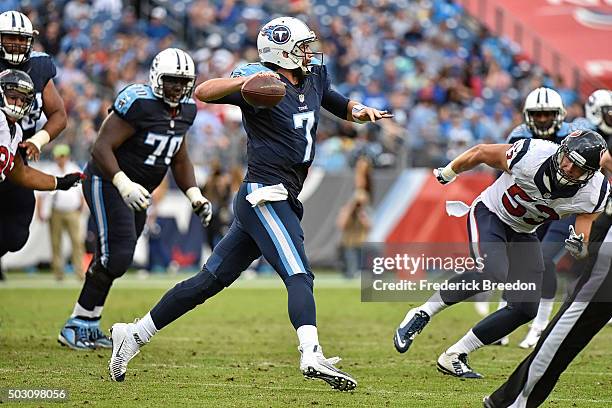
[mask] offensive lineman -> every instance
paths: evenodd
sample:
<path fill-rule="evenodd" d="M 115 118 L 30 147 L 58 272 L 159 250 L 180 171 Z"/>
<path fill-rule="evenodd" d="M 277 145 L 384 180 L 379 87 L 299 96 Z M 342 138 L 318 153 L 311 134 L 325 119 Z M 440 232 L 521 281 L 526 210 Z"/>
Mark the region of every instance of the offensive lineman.
<path fill-rule="evenodd" d="M 209 201 L 203 197 L 196 183 L 193 166 L 189 158 L 185 135 L 193 123 L 196 113 L 195 102 L 191 99 L 195 78 L 194 62 L 186 52 L 175 48 L 162 50 L 154 59 L 150 69 L 150 84 L 131 84 L 120 92 L 102 125 L 85 172 L 89 178 L 82 186 L 86 201 L 95 219 L 98 236 L 96 252 L 88 269 L 82 290 L 71 315 L 58 335 L 60 344 L 79 350 L 112 347 L 112 343 L 98 327 L 104 304 L 114 280 L 122 276 L 131 265 L 136 244 L 145 224 L 147 208 L 150 204 L 150 194 L 161 182 L 170 166 L 177 184 L 190 200 L 193 210 L 206 226 L 211 219 L 211 207 Z"/>
<path fill-rule="evenodd" d="M 523 139 L 511 145 L 478 145 L 462 154 L 445 167 L 433 171 L 440 183 L 445 184 L 454 180 L 457 174 L 482 163 L 505 172 L 475 200 L 470 209 L 468 224 L 472 257 L 484 260 L 483 271 L 465 273 L 451 278 L 449 282 L 481 282 L 486 279 L 502 282 L 534 282 L 538 288 L 534 291 L 505 291 L 508 304 L 480 321 L 459 341 L 438 357 L 438 371 L 460 378 L 483 378 L 468 365 L 467 355 L 478 348 L 494 343 L 534 317 L 537 310 L 544 267 L 541 247 L 535 231 L 539 225 L 576 213 L 576 233 L 570 234 L 569 241 L 582 252 L 583 243 L 587 242 L 591 223 L 602 210 L 609 192 L 608 182 L 599 169 L 599 160 L 606 147 L 605 140 L 594 131 L 573 131 L 560 145 L 537 139 Z M 421 332 L 433 316 L 449 306 L 469 298 L 482 290 L 437 291 L 426 303 L 409 311 L 395 333 L 394 342 L 397 352 L 406 352 L 417 334 Z"/>

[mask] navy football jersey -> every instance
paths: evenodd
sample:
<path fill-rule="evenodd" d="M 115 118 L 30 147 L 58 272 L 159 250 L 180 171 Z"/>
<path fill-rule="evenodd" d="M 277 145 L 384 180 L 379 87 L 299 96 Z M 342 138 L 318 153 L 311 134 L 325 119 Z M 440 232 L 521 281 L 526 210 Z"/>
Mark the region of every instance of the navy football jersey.
<path fill-rule="evenodd" d="M 576 130 L 587 129 L 593 129 L 592 124 L 585 118 L 578 117 L 572 122 L 563 122 L 553 138 L 550 140 L 558 144 L 569 134 Z M 533 134 L 526 124 L 523 123 L 513 129 L 507 139 L 507 144 L 512 144 L 519 140 L 524 139 L 533 138 Z"/>
<path fill-rule="evenodd" d="M 56 67 L 51 57 L 47 54 L 42 52 L 32 51 L 30 59 L 22 64 L 16 65 L 11 64 L 4 60 L 0 60 L 0 71 L 7 69 L 17 69 L 26 72 L 31 78 L 34 84 L 35 98 L 32 108 L 29 114 L 23 118 L 20 123 L 23 131 L 23 140 L 28 139 L 36 133 L 36 123 L 41 116 L 43 103 L 42 93 L 47 83 L 55 77 L 57 72 Z"/>
<path fill-rule="evenodd" d="M 326 108 L 329 103 L 331 85 L 325 65 L 312 66 L 312 71 L 298 87 L 290 83 L 284 76 L 280 76 L 286 87 L 286 95 L 275 107 L 267 109 L 254 108 L 246 102 L 238 92 L 210 102 L 238 105 L 242 110 L 243 124 L 247 134 L 247 157 L 248 167 L 245 181 L 269 185 L 281 183 L 288 189 L 291 204 L 298 208 L 302 208 L 297 198 L 315 154 L 316 133 L 321 107 Z M 252 63 L 237 67 L 232 73 L 231 77 L 248 76 L 261 71 L 271 71 L 260 63 Z"/>
<path fill-rule="evenodd" d="M 173 157 L 179 149 L 187 132 L 192 125 L 198 110 L 193 99 L 181 102 L 177 116 L 172 117 L 167 105 L 159 98 L 155 96 L 149 85 L 141 84 L 134 84 L 126 87 L 118 95 L 111 110 L 135 129 L 135 133 L 120 146 L 114 152 L 120 168 L 132 181 L 140 184 L 151 192 L 160 184 L 165 175 Z M 88 164 L 89 170 L 94 174 L 102 176 L 93 159 Z"/>

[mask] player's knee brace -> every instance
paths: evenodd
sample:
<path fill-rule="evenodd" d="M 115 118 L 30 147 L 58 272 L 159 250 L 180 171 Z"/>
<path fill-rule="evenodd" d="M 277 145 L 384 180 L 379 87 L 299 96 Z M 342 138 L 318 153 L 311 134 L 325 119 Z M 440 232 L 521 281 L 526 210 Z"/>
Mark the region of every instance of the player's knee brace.
<path fill-rule="evenodd" d="M 94 287 L 99 290 L 103 291 L 107 291 L 112 285 L 114 278 L 105 267 L 98 263 L 94 262 L 87 271 L 86 276 L 86 281 Z"/>
<path fill-rule="evenodd" d="M 110 253 L 106 264 L 106 268 L 109 274 L 115 278 L 118 278 L 122 276 L 132 264 L 135 244 L 133 245 L 128 244 L 118 247 L 112 249 Z"/>

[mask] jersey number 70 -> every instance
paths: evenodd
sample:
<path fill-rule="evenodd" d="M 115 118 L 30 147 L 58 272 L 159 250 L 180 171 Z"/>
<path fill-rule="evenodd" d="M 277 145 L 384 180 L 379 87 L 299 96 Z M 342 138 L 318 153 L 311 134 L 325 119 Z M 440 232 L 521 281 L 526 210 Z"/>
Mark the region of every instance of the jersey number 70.
<path fill-rule="evenodd" d="M 151 153 L 145 161 L 145 164 L 154 166 L 158 157 L 162 156 L 164 149 L 168 144 L 168 149 L 164 158 L 165 165 L 170 165 L 172 159 L 180 147 L 182 142 L 183 136 L 175 136 L 171 137 L 166 135 L 161 134 L 149 133 L 145 140 L 145 144 L 155 146 L 155 150 Z"/>
<path fill-rule="evenodd" d="M 556 220 L 560 218 L 554 209 L 542 204 L 536 204 L 535 208 L 543 214 L 537 218 L 524 217 L 528 210 L 515 199 L 517 196 L 525 202 L 534 202 L 535 200 L 530 197 L 523 189 L 516 184 L 512 184 L 502 196 L 502 202 L 508 213 L 518 218 L 522 218 L 525 223 L 532 225 L 539 225 L 546 222 Z M 511 197 L 516 204 L 515 207 L 510 201 Z"/>

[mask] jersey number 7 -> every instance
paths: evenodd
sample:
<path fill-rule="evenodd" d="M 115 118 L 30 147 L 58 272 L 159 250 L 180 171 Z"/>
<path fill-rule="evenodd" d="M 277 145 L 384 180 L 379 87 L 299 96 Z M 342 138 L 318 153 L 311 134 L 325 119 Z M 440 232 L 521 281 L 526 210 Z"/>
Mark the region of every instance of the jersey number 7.
<path fill-rule="evenodd" d="M 294 127 L 296 129 L 305 128 L 305 137 L 307 142 L 303 159 L 303 163 L 311 160 L 311 156 L 313 140 L 311 133 L 315 120 L 314 111 L 309 111 L 305 112 L 299 113 L 293 115 Z M 306 122 L 306 126 L 304 126 L 304 121 Z"/>

